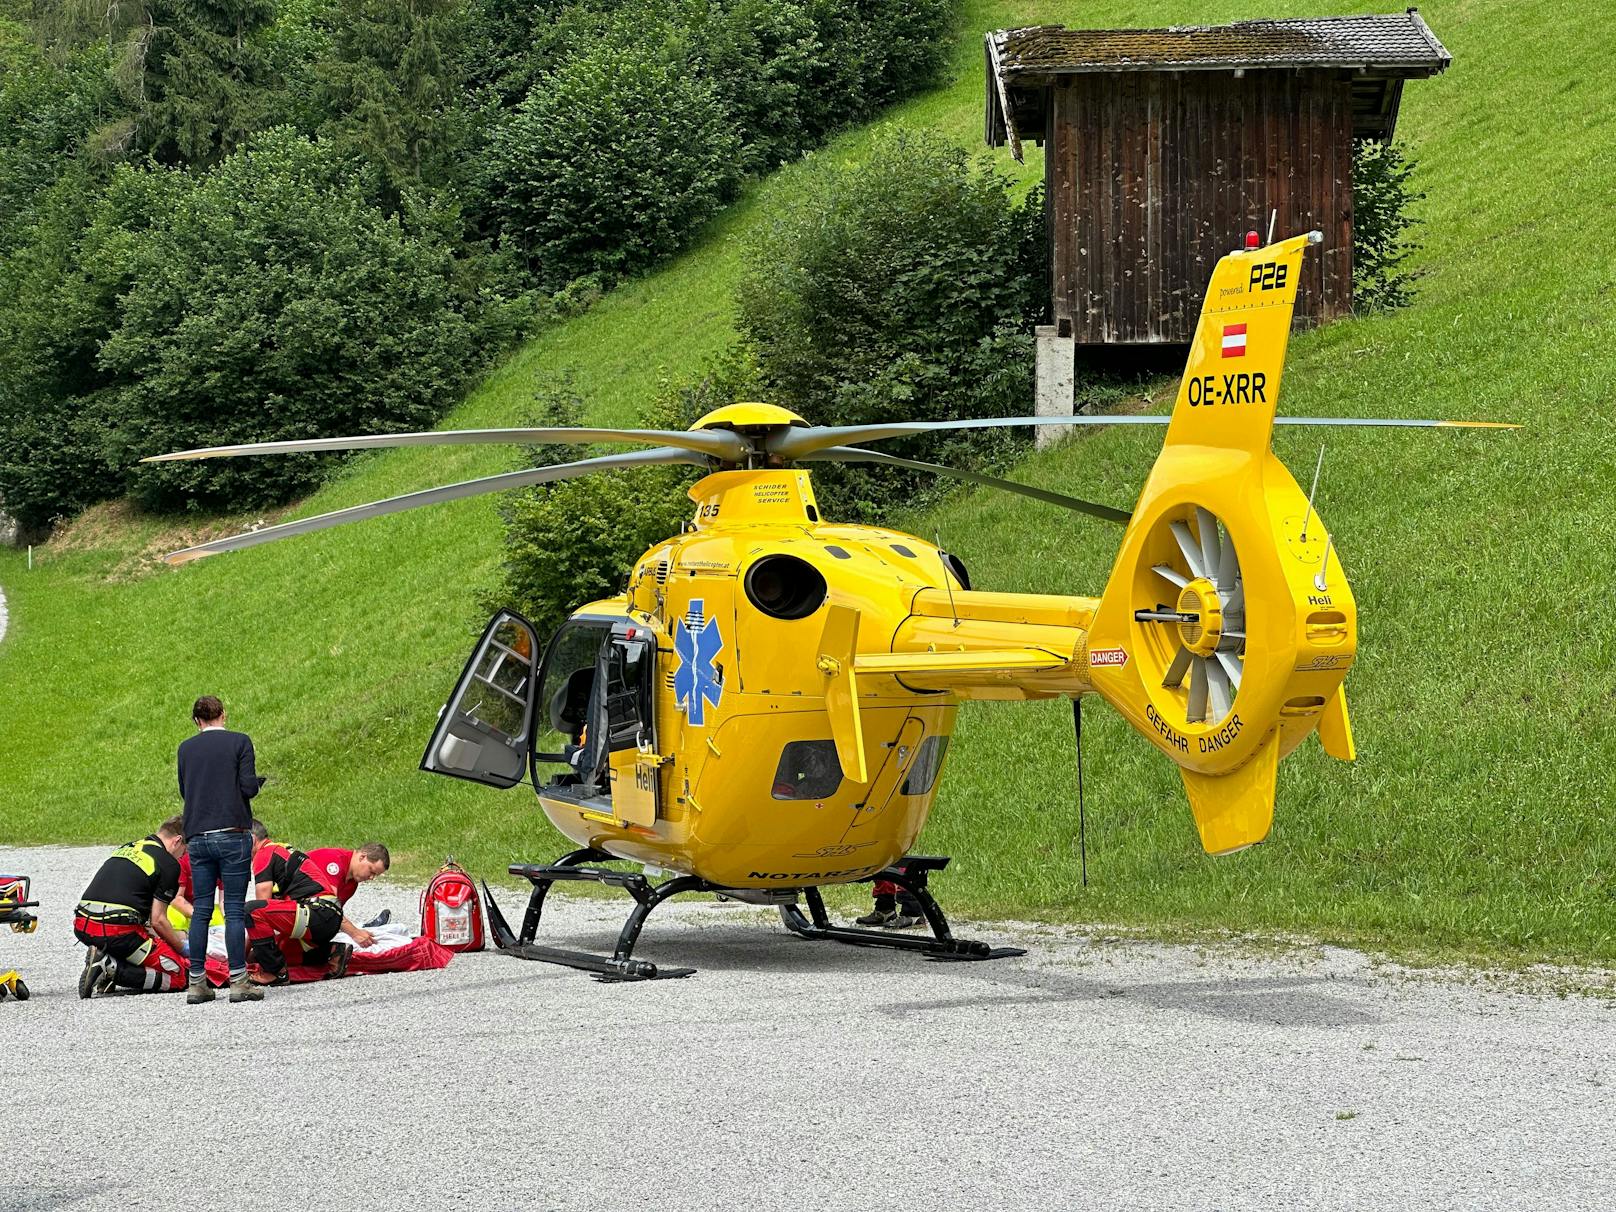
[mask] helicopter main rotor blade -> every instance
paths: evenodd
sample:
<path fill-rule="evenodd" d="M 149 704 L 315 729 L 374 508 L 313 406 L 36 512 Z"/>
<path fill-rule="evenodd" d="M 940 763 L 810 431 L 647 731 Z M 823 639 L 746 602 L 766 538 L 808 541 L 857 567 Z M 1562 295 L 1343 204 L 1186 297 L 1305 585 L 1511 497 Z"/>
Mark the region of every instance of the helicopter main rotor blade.
<path fill-rule="evenodd" d="M 172 566 L 214 554 L 240 549 L 423 506 L 505 490 L 568 479 L 596 472 L 639 466 L 684 463 L 706 465 L 706 459 L 685 450 L 666 447 L 594 458 L 497 475 L 425 490 L 352 507 L 249 532 L 174 552 L 164 558 Z"/>
<path fill-rule="evenodd" d="M 600 442 L 642 443 L 674 447 L 731 461 L 744 461 L 751 448 L 748 442 L 733 432 L 722 430 L 690 431 L 634 430 L 599 428 L 550 427 L 436 431 L 365 435 L 253 443 L 210 447 L 150 456 L 140 462 L 149 463 L 272 454 L 354 450 L 425 445 L 460 445 L 498 443 L 531 445 Z"/>
<path fill-rule="evenodd" d="M 1030 497 L 1051 504 L 1113 522 L 1126 523 L 1132 518 L 1130 513 L 1113 507 L 1040 489 L 1032 486 L 943 465 L 907 459 L 883 453 L 848 447 L 832 447 L 812 451 L 800 457 L 800 461 L 849 462 L 862 462 L 901 467 L 958 479 Z"/>
<path fill-rule="evenodd" d="M 815 451 L 840 445 L 859 444 L 933 432 L 1024 426 L 1123 426 L 1128 425 L 1165 426 L 1171 422 L 1171 414 L 1080 414 L 1069 416 L 1046 416 L 989 418 L 851 426 L 794 428 L 772 434 L 764 441 L 768 453 L 787 459 L 803 459 Z M 1508 422 L 1383 418 L 1330 418 L 1277 416 L 1274 424 L 1349 427 L 1428 428 L 1436 427 L 1516 429 L 1521 426 Z"/>

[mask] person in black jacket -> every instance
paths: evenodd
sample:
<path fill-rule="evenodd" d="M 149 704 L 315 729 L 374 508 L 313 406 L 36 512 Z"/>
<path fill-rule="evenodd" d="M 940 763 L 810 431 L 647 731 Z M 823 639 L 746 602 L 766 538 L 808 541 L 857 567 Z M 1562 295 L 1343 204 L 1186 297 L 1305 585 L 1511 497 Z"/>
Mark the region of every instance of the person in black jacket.
<path fill-rule="evenodd" d="M 191 970 L 187 1002 L 193 1004 L 214 1000 L 214 994 L 202 972 L 216 885 L 222 885 L 231 1002 L 262 1000 L 263 990 L 247 979 L 245 905 L 251 872 L 252 846 L 250 803 L 265 781 L 256 774 L 254 749 L 249 736 L 225 729 L 226 715 L 219 698 L 209 695 L 195 700 L 192 719 L 198 731 L 178 747 L 178 782 L 184 805 L 184 829 L 196 895 L 189 932 L 189 954 L 197 959 Z"/>
<path fill-rule="evenodd" d="M 180 953 L 180 938 L 167 920 L 167 905 L 176 898 L 180 872 L 179 856 L 184 852 L 181 819 L 177 816 L 165 821 L 154 834 L 122 846 L 101 865 L 75 909 L 74 934 L 90 950 L 77 988 L 82 999 L 116 986 L 140 992 L 179 990 L 187 981 L 187 962 Z"/>

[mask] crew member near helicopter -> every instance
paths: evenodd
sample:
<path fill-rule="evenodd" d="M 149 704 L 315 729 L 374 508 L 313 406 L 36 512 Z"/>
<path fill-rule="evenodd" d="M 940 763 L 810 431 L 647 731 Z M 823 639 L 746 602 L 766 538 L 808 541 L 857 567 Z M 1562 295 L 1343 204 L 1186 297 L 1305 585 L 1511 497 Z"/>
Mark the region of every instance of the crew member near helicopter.
<path fill-rule="evenodd" d="M 265 840 L 255 859 L 256 900 L 250 905 L 249 942 L 265 983 L 285 983 L 288 952 L 302 965 L 334 964 L 334 975 L 343 975 L 351 948 L 345 944 L 333 945 L 337 934 L 344 933 L 362 947 L 373 942 L 372 932 L 348 920 L 343 909 L 359 885 L 386 870 L 391 861 L 386 847 L 374 842 L 356 850 L 322 849 L 307 853 Z"/>
<path fill-rule="evenodd" d="M 155 833 L 122 846 L 105 861 L 87 886 L 75 911 L 74 934 L 89 949 L 78 985 L 80 996 L 86 998 L 115 986 L 141 992 L 173 991 L 185 988 L 188 970 L 181 939 L 167 918 L 167 906 L 177 896 L 180 870 L 179 857 L 185 850 L 183 818 L 177 815 L 163 822 Z"/>

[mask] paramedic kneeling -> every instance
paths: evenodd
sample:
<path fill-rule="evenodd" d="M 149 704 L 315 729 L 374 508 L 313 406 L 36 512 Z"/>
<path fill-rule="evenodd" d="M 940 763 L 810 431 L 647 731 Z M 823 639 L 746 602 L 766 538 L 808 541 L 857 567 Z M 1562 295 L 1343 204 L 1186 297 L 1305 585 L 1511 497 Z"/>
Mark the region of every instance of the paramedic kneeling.
<path fill-rule="evenodd" d="M 121 847 L 103 863 L 89 884 L 75 910 L 74 935 L 89 948 L 78 986 L 80 997 L 87 998 L 116 986 L 140 992 L 170 991 L 184 987 L 187 971 L 180 938 L 167 919 L 167 907 L 177 894 L 180 867 L 178 857 L 184 850 L 181 816 L 166 820 L 154 834 Z"/>

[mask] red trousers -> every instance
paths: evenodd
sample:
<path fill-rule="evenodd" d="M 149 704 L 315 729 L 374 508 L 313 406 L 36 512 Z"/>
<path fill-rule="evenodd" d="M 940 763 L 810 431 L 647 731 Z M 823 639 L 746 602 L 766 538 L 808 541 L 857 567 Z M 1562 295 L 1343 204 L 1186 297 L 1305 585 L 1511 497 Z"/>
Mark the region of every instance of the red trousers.
<path fill-rule="evenodd" d="M 275 900 L 250 903 L 247 936 L 257 964 L 268 971 L 279 972 L 289 963 L 295 966 L 304 963 L 307 955 L 325 947 L 340 929 L 342 913 L 334 904 L 322 901 Z"/>
<path fill-rule="evenodd" d="M 118 962 L 114 980 L 119 987 L 148 992 L 177 990 L 185 987 L 188 975 L 187 960 L 145 925 L 105 922 L 80 915 L 74 919 L 74 935 L 87 946 L 97 947 Z"/>

